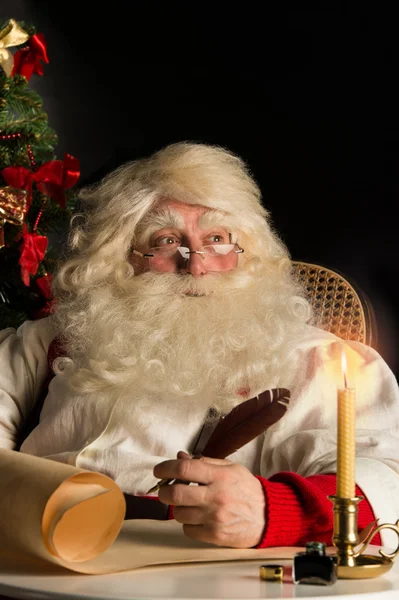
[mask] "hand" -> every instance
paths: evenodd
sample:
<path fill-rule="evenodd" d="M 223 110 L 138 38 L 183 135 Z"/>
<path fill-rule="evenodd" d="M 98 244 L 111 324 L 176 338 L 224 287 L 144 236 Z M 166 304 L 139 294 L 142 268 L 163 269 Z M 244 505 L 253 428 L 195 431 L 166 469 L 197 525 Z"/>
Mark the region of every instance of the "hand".
<path fill-rule="evenodd" d="M 161 487 L 159 491 L 159 501 L 174 506 L 174 518 L 183 525 L 183 532 L 189 537 L 196 540 L 222 546 L 245 548 L 256 546 L 261 541 L 265 525 L 265 513 L 266 503 L 261 483 L 244 467 L 228 460 L 207 458 L 192 459 L 185 452 L 179 452 L 176 460 L 163 461 L 154 467 L 154 476 L 159 479 L 178 479 L 200 484 L 196 485 L 173 484 Z"/>

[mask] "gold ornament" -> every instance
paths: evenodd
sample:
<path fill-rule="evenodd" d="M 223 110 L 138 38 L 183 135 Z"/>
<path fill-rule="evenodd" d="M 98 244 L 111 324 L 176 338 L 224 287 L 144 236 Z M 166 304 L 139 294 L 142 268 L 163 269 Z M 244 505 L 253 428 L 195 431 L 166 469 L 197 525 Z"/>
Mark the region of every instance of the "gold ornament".
<path fill-rule="evenodd" d="M 10 19 L 8 23 L 0 32 L 0 65 L 8 77 L 10 77 L 13 67 L 13 55 L 7 48 L 23 44 L 29 39 L 30 35 L 22 29 L 14 19 Z"/>
<path fill-rule="evenodd" d="M 3 248 L 5 244 L 4 239 L 4 224 L 8 222 L 15 225 L 22 225 L 28 209 L 27 191 L 22 189 L 17 188 L 10 186 L 0 187 L 0 249 Z"/>

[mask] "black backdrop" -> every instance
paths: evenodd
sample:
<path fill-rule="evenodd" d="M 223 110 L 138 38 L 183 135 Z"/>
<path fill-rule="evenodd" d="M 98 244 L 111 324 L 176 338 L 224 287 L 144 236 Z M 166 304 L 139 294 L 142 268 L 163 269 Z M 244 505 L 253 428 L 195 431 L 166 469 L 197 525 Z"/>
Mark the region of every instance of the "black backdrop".
<path fill-rule="evenodd" d="M 398 56 L 394 15 L 379 9 L 365 10 L 352 3 L 322 2 L 316 10 L 287 8 L 270 11 L 265 3 L 216 3 L 152 2 L 140 3 L 115 0 L 102 8 L 98 2 L 76 2 L 1 0 L 0 17 L 29 21 L 46 37 L 50 62 L 43 77 L 34 76 L 30 83 L 42 95 L 50 123 L 59 135 L 58 157 L 65 151 L 81 159 L 81 183 L 90 183 L 124 160 L 144 156 L 172 141 L 191 140 L 220 144 L 240 154 L 248 163 L 263 192 L 264 201 L 294 258 L 321 263 L 344 272 L 363 288 L 374 303 L 380 334 L 378 349 L 398 377 L 399 293 L 396 282 L 399 262 L 396 210 L 399 188 Z"/>

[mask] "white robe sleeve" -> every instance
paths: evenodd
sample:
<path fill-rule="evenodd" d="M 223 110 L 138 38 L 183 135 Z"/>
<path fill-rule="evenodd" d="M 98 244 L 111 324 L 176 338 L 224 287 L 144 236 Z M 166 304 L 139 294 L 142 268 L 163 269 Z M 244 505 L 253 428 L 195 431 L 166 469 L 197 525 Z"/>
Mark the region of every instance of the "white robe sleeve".
<path fill-rule="evenodd" d="M 46 318 L 36 321 L 26 321 L 18 329 L 10 328 L 0 331 L 0 447 L 10 449 L 16 447 L 17 435 L 22 423 L 30 413 L 36 401 L 40 394 L 48 372 L 47 353 L 48 347 L 53 337 L 51 318 Z"/>
<path fill-rule="evenodd" d="M 344 350 L 348 360 L 348 386 L 356 389 L 356 481 L 369 501 L 380 524 L 387 522 L 394 523 L 399 519 L 399 386 L 394 374 L 376 350 L 358 342 L 334 342 L 318 343 L 312 348 L 303 349 L 304 362 L 298 384 L 293 391 L 289 409 L 280 426 L 265 442 L 261 469 L 266 476 L 283 471 L 292 471 L 304 476 L 336 472 L 337 434 L 337 389 L 343 386 L 342 368 L 338 355 Z M 397 536 L 392 531 L 382 530 L 383 545 L 396 548 Z"/>

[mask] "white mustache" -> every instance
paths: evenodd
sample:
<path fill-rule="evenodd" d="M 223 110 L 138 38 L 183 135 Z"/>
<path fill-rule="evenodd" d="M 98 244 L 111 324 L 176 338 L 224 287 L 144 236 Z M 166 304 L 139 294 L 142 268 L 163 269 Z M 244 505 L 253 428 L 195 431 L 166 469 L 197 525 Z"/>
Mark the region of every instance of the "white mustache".
<path fill-rule="evenodd" d="M 244 287 L 253 280 L 253 275 L 240 269 L 236 269 L 233 271 L 228 271 L 217 273 L 209 273 L 199 278 L 194 278 L 191 274 L 161 273 L 157 273 L 149 272 L 133 277 L 131 281 L 134 288 L 142 294 L 145 289 L 145 293 L 151 296 L 160 294 L 165 295 L 198 297 L 229 293 L 230 291 Z"/>

